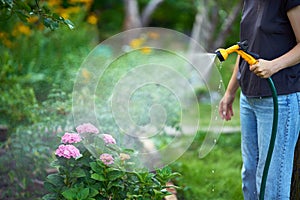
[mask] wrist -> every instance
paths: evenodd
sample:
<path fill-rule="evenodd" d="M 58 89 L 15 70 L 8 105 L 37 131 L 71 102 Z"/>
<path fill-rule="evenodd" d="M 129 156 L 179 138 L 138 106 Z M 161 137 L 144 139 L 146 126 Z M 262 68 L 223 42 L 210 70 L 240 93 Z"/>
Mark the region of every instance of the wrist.
<path fill-rule="evenodd" d="M 236 93 L 237 90 L 233 89 L 227 89 L 225 92 L 224 96 L 231 97 L 229 98 L 235 97 Z"/>
<path fill-rule="evenodd" d="M 284 65 L 275 59 L 276 60 L 272 60 L 271 62 L 271 66 L 273 70 L 272 69 L 272 74 L 274 74 L 278 72 L 279 71 L 284 68 Z"/>

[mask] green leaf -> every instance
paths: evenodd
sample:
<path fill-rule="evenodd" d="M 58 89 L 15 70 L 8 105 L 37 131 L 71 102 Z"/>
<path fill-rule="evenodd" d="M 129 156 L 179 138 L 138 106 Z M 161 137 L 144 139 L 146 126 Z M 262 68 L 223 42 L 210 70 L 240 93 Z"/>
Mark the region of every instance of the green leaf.
<path fill-rule="evenodd" d="M 74 29 L 75 27 L 75 26 L 70 20 L 66 19 L 65 21 L 64 19 L 64 23 L 71 29 Z"/>
<path fill-rule="evenodd" d="M 140 181 L 140 182 L 144 183 L 148 182 L 146 181 L 153 177 L 153 175 L 148 172 L 141 172 L 139 173 L 135 173 L 139 179 Z"/>
<path fill-rule="evenodd" d="M 47 191 L 56 193 L 58 188 L 52 184 L 48 182 L 44 182 L 44 187 Z"/>
<path fill-rule="evenodd" d="M 17 10 L 16 13 L 20 20 L 24 22 L 27 22 L 28 16 L 22 12 Z"/>
<path fill-rule="evenodd" d="M 123 190 L 124 189 L 124 185 L 122 183 L 121 185 L 119 181 L 110 181 L 107 187 L 108 191 L 109 190 L 113 187 L 119 188 Z"/>
<path fill-rule="evenodd" d="M 84 170 L 80 168 L 76 168 L 71 172 L 70 177 L 76 178 L 85 177 L 86 175 Z"/>
<path fill-rule="evenodd" d="M 50 25 L 50 29 L 53 30 L 57 29 L 59 27 L 59 23 L 53 20 L 52 19 L 52 23 Z"/>
<path fill-rule="evenodd" d="M 91 175 L 91 178 L 98 181 L 105 181 L 106 180 L 104 176 L 101 174 L 99 174 L 95 173 Z"/>
<path fill-rule="evenodd" d="M 30 6 L 26 3 L 22 1 L 14 1 L 14 2 L 17 6 L 18 8 L 22 10 L 23 9 L 27 11 L 28 12 L 32 11 L 31 10 Z"/>
<path fill-rule="evenodd" d="M 123 153 L 133 153 L 136 152 L 132 149 L 123 149 Z"/>
<path fill-rule="evenodd" d="M 162 199 L 164 195 L 162 192 L 155 189 L 153 190 L 155 195 L 155 199 Z"/>
<path fill-rule="evenodd" d="M 45 26 L 49 28 L 51 24 L 51 21 L 53 21 L 49 18 L 44 18 L 43 21 L 44 26 Z"/>
<path fill-rule="evenodd" d="M 89 197 L 94 197 L 99 194 L 99 191 L 93 188 L 88 188 L 90 189 L 89 193 Z"/>
<path fill-rule="evenodd" d="M 58 199 L 58 195 L 56 194 L 48 194 L 44 196 L 41 198 L 44 200 L 57 200 Z"/>
<path fill-rule="evenodd" d="M 49 176 L 48 174 L 46 181 L 47 181 L 57 187 L 61 187 L 64 186 L 64 179 L 60 176 L 57 174 L 50 174 Z"/>
<path fill-rule="evenodd" d="M 72 188 L 71 189 L 65 190 L 62 194 L 67 200 L 71 200 L 76 199 L 76 195 L 77 197 L 76 193 L 77 193 L 76 189 Z"/>
<path fill-rule="evenodd" d="M 124 176 L 124 172 L 119 170 L 115 170 L 108 172 L 108 176 L 107 174 L 108 179 L 112 181 L 115 180 Z"/>
<path fill-rule="evenodd" d="M 3 0 L 5 1 L 2 0 L 2 2 L 4 5 L 8 5 L 11 9 L 12 8 L 14 3 L 13 0 Z"/>
<path fill-rule="evenodd" d="M 60 166 L 60 162 L 57 160 L 55 160 L 51 162 L 50 165 L 51 167 L 55 167 L 55 168 Z"/>
<path fill-rule="evenodd" d="M 46 13 L 50 13 L 50 10 L 45 4 L 42 8 L 42 10 Z"/>
<path fill-rule="evenodd" d="M 87 199 L 89 195 L 89 188 L 85 188 L 81 190 L 80 191 L 77 196 L 78 196 L 79 199 Z"/>
<path fill-rule="evenodd" d="M 56 13 L 52 13 L 52 17 L 56 20 L 61 20 L 59 19 L 63 18 Z"/>
<path fill-rule="evenodd" d="M 103 173 L 103 169 L 101 165 L 100 165 L 96 162 L 90 162 L 90 166 L 93 171 L 99 174 L 102 174 Z"/>
<path fill-rule="evenodd" d="M 181 174 L 177 172 L 172 173 L 169 177 L 169 179 L 170 179 L 181 176 Z"/>
<path fill-rule="evenodd" d="M 168 175 L 172 173 L 172 171 L 170 167 L 163 167 L 165 168 L 161 169 L 161 173 L 165 175 Z"/>
<path fill-rule="evenodd" d="M 153 185 L 157 185 L 160 186 L 161 184 L 162 183 L 155 178 L 150 179 L 153 181 Z"/>

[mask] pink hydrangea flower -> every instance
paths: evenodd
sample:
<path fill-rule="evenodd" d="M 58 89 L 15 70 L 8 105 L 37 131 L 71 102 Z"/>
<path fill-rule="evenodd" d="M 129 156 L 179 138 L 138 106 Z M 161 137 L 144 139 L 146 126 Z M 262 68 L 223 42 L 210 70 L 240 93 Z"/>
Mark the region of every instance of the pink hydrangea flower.
<path fill-rule="evenodd" d="M 111 135 L 107 134 L 103 134 L 103 139 L 106 145 L 107 144 L 116 144 L 116 141 Z"/>
<path fill-rule="evenodd" d="M 76 129 L 79 134 L 82 133 L 95 133 L 95 134 L 99 133 L 99 130 L 93 125 L 89 123 L 85 123 L 83 124 L 78 126 Z"/>
<path fill-rule="evenodd" d="M 110 165 L 114 163 L 114 159 L 112 155 L 110 154 L 105 153 L 100 155 L 100 160 L 106 165 Z"/>
<path fill-rule="evenodd" d="M 71 133 L 65 133 L 63 137 L 62 135 L 62 142 L 65 143 L 71 143 L 69 144 L 73 143 L 76 143 L 81 141 L 81 138 L 79 134 Z"/>
<path fill-rule="evenodd" d="M 82 156 L 80 153 L 79 148 L 78 150 L 75 146 L 71 145 L 60 145 L 57 149 L 55 153 L 55 155 L 56 155 L 60 157 L 64 157 L 68 159 L 70 159 L 72 157 L 76 159 Z"/>

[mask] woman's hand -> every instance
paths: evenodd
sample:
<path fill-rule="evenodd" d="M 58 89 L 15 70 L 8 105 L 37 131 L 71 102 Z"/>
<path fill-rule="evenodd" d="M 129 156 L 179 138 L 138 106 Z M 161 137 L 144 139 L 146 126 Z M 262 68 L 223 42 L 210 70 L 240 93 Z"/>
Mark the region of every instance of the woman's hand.
<path fill-rule="evenodd" d="M 259 59 L 257 63 L 253 65 L 250 66 L 250 71 L 254 72 L 256 75 L 262 78 L 268 78 L 272 76 L 272 75 L 278 71 L 275 66 L 275 65 L 272 64 L 272 61 L 265 60 L 263 59 Z"/>
<path fill-rule="evenodd" d="M 220 115 L 222 119 L 227 120 L 225 121 L 231 120 L 234 114 L 232 106 L 233 103 L 235 98 L 235 95 L 231 95 L 227 93 L 225 93 L 225 94 L 221 100 L 219 104 L 219 115 Z"/>

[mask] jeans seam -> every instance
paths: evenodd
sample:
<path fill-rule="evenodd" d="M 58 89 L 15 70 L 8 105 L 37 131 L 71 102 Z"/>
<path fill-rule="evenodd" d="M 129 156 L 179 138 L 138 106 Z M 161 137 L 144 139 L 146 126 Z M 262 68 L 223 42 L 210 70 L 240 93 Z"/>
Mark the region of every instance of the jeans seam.
<path fill-rule="evenodd" d="M 288 96 L 287 97 L 287 106 L 289 109 L 288 108 L 287 122 L 286 126 L 284 130 L 284 135 L 283 148 L 282 155 L 279 155 L 281 159 L 280 164 L 280 173 L 279 177 L 278 182 L 279 187 L 277 191 L 277 194 L 279 198 L 280 200 L 281 198 L 282 191 L 281 193 L 282 188 L 281 186 L 283 171 L 284 161 L 286 150 L 287 145 L 288 133 L 287 135 L 290 125 L 291 109 L 290 104 L 290 100 Z"/>
<path fill-rule="evenodd" d="M 299 110 L 300 106 L 300 92 L 297 92 L 296 95 L 298 103 L 299 114 L 300 116 L 300 108 Z"/>

